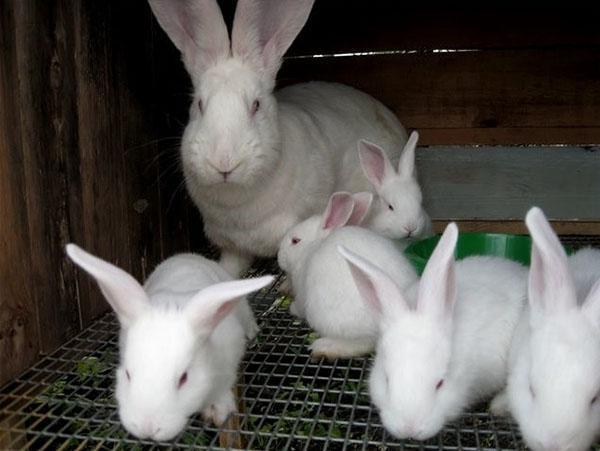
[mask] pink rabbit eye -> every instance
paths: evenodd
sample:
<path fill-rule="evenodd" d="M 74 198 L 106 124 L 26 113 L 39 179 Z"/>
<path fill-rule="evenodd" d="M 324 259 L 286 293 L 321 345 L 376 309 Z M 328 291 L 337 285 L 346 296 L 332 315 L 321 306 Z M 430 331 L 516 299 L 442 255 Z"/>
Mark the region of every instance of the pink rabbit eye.
<path fill-rule="evenodd" d="M 130 372 L 129 374 L 128 370 L 126 370 L 125 373 L 128 381 L 131 381 Z"/>
<path fill-rule="evenodd" d="M 438 390 L 442 387 L 444 383 L 444 379 L 440 379 L 437 384 L 436 386 L 436 390 Z"/>
<path fill-rule="evenodd" d="M 296 237 L 293 237 L 291 241 L 292 246 L 293 245 L 297 245 L 296 244 L 300 243 L 301 239 Z"/>
<path fill-rule="evenodd" d="M 251 114 L 254 115 L 256 114 L 260 107 L 260 102 L 258 99 L 254 101 L 251 108 Z"/>
<path fill-rule="evenodd" d="M 178 384 L 178 389 L 182 387 L 187 381 L 187 376 L 188 378 L 187 372 L 184 372 L 179 379 Z"/>

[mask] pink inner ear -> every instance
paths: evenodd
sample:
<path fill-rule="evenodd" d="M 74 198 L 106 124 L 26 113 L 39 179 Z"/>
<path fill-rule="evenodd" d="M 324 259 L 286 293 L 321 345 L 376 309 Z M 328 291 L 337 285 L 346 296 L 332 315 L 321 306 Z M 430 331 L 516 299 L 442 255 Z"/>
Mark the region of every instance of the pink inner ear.
<path fill-rule="evenodd" d="M 385 171 L 385 162 L 381 150 L 369 143 L 363 142 L 362 162 L 365 170 L 370 179 L 374 179 L 377 183 L 381 184 L 383 180 Z"/>
<path fill-rule="evenodd" d="M 344 194 L 338 195 L 334 194 L 330 200 L 330 204 L 324 224 L 322 229 L 332 229 L 344 226 L 350 218 L 354 205 L 354 201 L 349 194 Z"/>
<path fill-rule="evenodd" d="M 212 317 L 210 321 L 212 328 L 216 327 L 232 310 L 236 304 L 238 299 L 234 299 L 226 302 L 221 305 L 216 311 Z"/>

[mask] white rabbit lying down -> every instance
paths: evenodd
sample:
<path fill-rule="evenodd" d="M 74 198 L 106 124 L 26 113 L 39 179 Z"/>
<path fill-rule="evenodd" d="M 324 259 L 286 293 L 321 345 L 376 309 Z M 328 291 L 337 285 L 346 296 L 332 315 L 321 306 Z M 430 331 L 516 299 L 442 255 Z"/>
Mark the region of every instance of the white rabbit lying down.
<path fill-rule="evenodd" d="M 457 417 L 468 407 L 477 401 L 493 395 L 504 386 L 507 372 L 507 359 L 511 337 L 523 308 L 526 295 L 526 268 L 514 262 L 496 257 L 471 257 L 454 263 L 454 251 L 459 231 L 453 222 L 446 229 L 426 266 L 420 282 L 405 292 L 387 268 L 376 259 L 365 258 L 363 254 L 342 247 L 338 250 L 348 261 L 356 285 L 366 305 L 378 320 L 379 336 L 375 360 L 370 377 L 370 390 L 372 402 L 378 407 L 384 427 L 395 437 L 424 440 L 438 433 L 447 422 Z"/>
<path fill-rule="evenodd" d="M 273 276 L 234 281 L 217 263 L 194 254 L 179 254 L 162 262 L 148 278 L 143 287 L 128 273 L 84 251 L 72 243 L 66 247 L 69 258 L 95 278 L 103 294 L 117 315 L 121 325 L 120 338 L 120 361 L 116 373 L 116 394 L 121 422 L 127 431 L 140 438 L 150 438 L 156 440 L 170 440 L 184 428 L 190 416 L 201 410 L 204 417 L 220 425 L 237 408 L 232 391 L 238 367 L 245 350 L 246 339 L 253 338 L 259 330 L 245 296 L 270 284 Z"/>
<path fill-rule="evenodd" d="M 309 324 L 321 337 L 311 345 L 312 357 L 348 357 L 366 354 L 374 349 L 377 331 L 376 315 L 363 303 L 353 283 L 349 269 L 337 251 L 337 246 L 342 244 L 381 263 L 393 276 L 400 287 L 405 288 L 417 279 L 417 274 L 410 263 L 397 248 L 394 242 L 369 230 L 347 224 L 361 222 L 371 196 L 362 194 L 336 193 L 331 197 L 325 214 L 308 219 L 290 230 L 282 242 L 278 257 L 280 265 L 291 278 L 295 299 L 289 308 L 292 313 L 307 320 Z"/>
<path fill-rule="evenodd" d="M 181 153 L 187 189 L 202 214 L 206 236 L 222 250 L 221 263 L 233 275 L 238 275 L 247 267 L 254 256 L 274 256 L 287 230 L 302 220 L 322 211 L 330 195 L 337 190 L 362 191 L 370 188 L 362 173 L 356 149 L 357 140 L 365 138 L 399 153 L 406 141 L 406 132 L 392 112 L 371 96 L 344 85 L 319 82 L 304 83 L 285 88 L 274 94 L 275 79 L 284 54 L 304 25 L 312 8 L 313 0 L 238 0 L 231 40 L 216 0 L 149 0 L 154 15 L 182 55 L 184 63 L 193 81 L 194 89 L 189 122 L 183 135 Z"/>
<path fill-rule="evenodd" d="M 527 214 L 526 223 L 533 240 L 528 292 L 529 305 L 516 330 L 510 353 L 510 373 L 506 390 L 495 398 L 491 405 L 492 411 L 498 415 L 510 411 L 518 423 L 526 445 L 535 450 L 588 450 L 600 431 L 600 250 L 583 249 L 567 259 L 566 253 L 541 210 L 534 207 Z"/>

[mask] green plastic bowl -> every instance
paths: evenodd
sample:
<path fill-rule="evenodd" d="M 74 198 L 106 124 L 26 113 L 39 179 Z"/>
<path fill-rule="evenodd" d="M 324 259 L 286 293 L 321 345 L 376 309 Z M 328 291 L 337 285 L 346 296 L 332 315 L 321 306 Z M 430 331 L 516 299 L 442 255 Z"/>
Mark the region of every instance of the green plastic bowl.
<path fill-rule="evenodd" d="M 528 266 L 530 262 L 531 242 L 530 236 L 526 235 L 519 235 L 492 233 L 465 232 L 459 234 L 455 255 L 458 260 L 470 256 L 477 255 L 498 256 L 507 258 Z M 426 264 L 441 236 L 437 235 L 432 237 L 412 243 L 405 250 L 405 254 L 414 266 L 419 274 L 422 274 Z M 566 248 L 568 254 L 571 252 L 571 248 Z"/>

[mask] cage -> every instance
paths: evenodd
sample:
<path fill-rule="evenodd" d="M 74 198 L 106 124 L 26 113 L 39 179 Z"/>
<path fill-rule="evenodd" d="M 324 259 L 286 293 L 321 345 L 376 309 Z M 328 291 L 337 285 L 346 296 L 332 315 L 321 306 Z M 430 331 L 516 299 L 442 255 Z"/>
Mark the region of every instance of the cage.
<path fill-rule="evenodd" d="M 201 218 L 185 192 L 178 166 L 178 142 L 187 119 L 190 85 L 177 53 L 155 22 L 145 1 L 117 2 L 7 0 L 0 3 L 0 239 L 0 449 L 174 449 L 209 448 L 290 449 L 524 449 L 517 427 L 507 419 L 490 416 L 483 404 L 446 427 L 440 435 L 426 442 L 397 441 L 385 432 L 365 390 L 370 359 L 311 361 L 305 347 L 314 337 L 305 324 L 290 316 L 277 290 L 284 276 L 251 299 L 262 332 L 249 347 L 240 369 L 237 391 L 240 411 L 220 430 L 196 418 L 170 443 L 138 441 L 120 427 L 112 394 L 118 325 L 92 282 L 64 259 L 63 246 L 71 240 L 144 278 L 160 260 L 185 249 L 215 256 L 215 249 L 203 238 Z M 427 206 L 439 231 L 449 220 L 456 220 L 462 230 L 523 233 L 522 215 L 533 202 L 545 208 L 566 244 L 600 246 L 600 157 L 600 51 L 599 14 L 592 9 L 450 9 L 408 8 L 386 1 L 319 0 L 278 76 L 280 85 L 312 79 L 339 81 L 363 89 L 386 103 L 407 127 L 421 131 L 418 168 Z M 280 272 L 273 261 L 259 262 L 253 272 Z M 235 0 L 219 1 L 230 23 Z"/>

